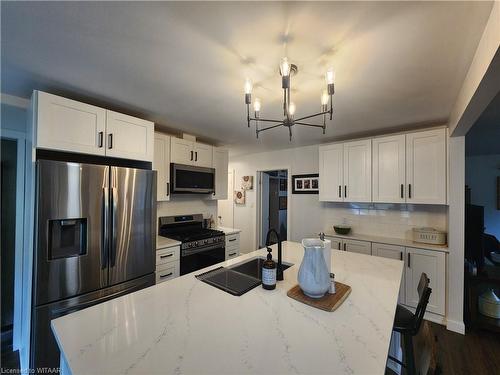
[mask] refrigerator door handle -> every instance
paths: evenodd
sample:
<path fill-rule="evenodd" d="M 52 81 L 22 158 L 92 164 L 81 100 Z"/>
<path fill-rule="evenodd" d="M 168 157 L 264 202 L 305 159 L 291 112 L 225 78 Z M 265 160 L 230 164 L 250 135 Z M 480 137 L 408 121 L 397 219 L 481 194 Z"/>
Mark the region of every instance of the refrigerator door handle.
<path fill-rule="evenodd" d="M 117 188 L 111 188 L 111 224 L 110 228 L 111 232 L 110 245 L 110 267 L 114 267 L 116 262 L 116 221 L 117 199 Z"/>
<path fill-rule="evenodd" d="M 108 262 L 108 256 L 109 234 L 109 188 L 103 188 L 102 223 L 102 230 L 103 236 L 102 234 L 101 253 L 101 269 L 106 269 Z"/>

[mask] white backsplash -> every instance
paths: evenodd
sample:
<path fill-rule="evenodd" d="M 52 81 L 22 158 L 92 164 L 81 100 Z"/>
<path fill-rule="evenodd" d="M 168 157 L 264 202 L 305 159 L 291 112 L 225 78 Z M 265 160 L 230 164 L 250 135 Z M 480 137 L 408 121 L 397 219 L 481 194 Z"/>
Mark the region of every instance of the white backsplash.
<path fill-rule="evenodd" d="M 448 206 L 421 205 L 375 204 L 326 203 L 323 212 L 324 231 L 333 232 L 333 224 L 342 224 L 345 220 L 347 224 L 351 226 L 352 233 L 407 239 L 412 239 L 412 228 L 419 227 L 432 227 L 439 230 L 447 231 L 447 218 Z"/>
<path fill-rule="evenodd" d="M 184 196 L 178 196 L 172 197 L 170 201 L 157 203 L 157 217 L 166 216 L 192 214 L 203 214 L 203 218 L 208 218 L 213 214 L 214 221 L 217 222 L 217 202 L 218 201 L 191 195 Z"/>

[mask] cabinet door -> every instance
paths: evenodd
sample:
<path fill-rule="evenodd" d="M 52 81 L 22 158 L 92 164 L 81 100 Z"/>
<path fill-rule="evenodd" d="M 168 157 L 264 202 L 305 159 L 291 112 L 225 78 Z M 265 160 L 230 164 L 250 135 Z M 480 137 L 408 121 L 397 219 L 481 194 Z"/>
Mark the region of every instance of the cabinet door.
<path fill-rule="evenodd" d="M 407 263 L 405 278 L 406 278 L 406 304 L 413 307 L 417 306 L 419 299 L 417 288 L 422 273 L 426 273 L 430 281 L 430 285 L 432 291 L 427 308 L 428 311 L 443 315 L 445 314 L 445 279 L 446 275 L 445 260 L 445 253 L 435 251 L 406 247 Z"/>
<path fill-rule="evenodd" d="M 215 169 L 215 191 L 213 195 L 213 199 L 219 199 L 223 200 L 228 198 L 228 151 L 214 147 L 213 148 L 213 166 Z"/>
<path fill-rule="evenodd" d="M 404 261 L 405 257 L 405 248 L 401 246 L 377 243 L 372 243 L 372 255 L 376 256 Z M 403 268 L 403 272 L 401 281 L 398 302 L 405 304 L 405 268 Z"/>
<path fill-rule="evenodd" d="M 398 135 L 372 139 L 373 157 L 373 202 L 396 203 L 400 203 L 405 202 L 405 152 L 406 140 L 405 135 Z"/>
<path fill-rule="evenodd" d="M 153 169 L 157 171 L 157 201 L 166 201 L 170 200 L 170 136 L 160 133 L 155 133 L 154 144 L 154 152 Z"/>
<path fill-rule="evenodd" d="M 326 201 L 339 202 L 343 201 L 343 144 L 332 144 L 334 145 L 320 146 L 319 149 L 319 174 L 320 178 L 319 191 L 319 201 Z"/>
<path fill-rule="evenodd" d="M 371 154 L 371 140 L 363 140 L 359 141 L 356 141 L 344 143 L 344 165 L 343 170 L 344 180 L 344 201 L 349 202 L 371 202 L 372 175 L 371 170 L 372 165 Z"/>
<path fill-rule="evenodd" d="M 39 148 L 91 154 L 98 155 L 105 155 L 104 143 L 106 114 L 106 110 L 101 108 L 61 97 L 43 92 L 38 91 L 35 93 L 37 102 L 36 112 L 37 130 L 36 147 Z"/>
<path fill-rule="evenodd" d="M 344 250 L 346 251 L 358 253 L 362 254 L 371 255 L 371 242 L 355 240 L 345 239 L 343 240 L 344 246 Z"/>
<path fill-rule="evenodd" d="M 342 239 L 338 238 L 334 238 L 330 237 L 331 238 L 327 238 L 331 241 L 331 249 L 338 250 L 343 250 L 343 244 Z"/>
<path fill-rule="evenodd" d="M 194 165 L 212 168 L 213 166 L 213 147 L 209 145 L 199 143 L 195 143 L 193 148 L 194 154 Z"/>
<path fill-rule="evenodd" d="M 423 131 L 406 135 L 406 165 L 407 201 L 409 203 L 446 204 L 446 129 L 436 129 L 438 130 Z"/>
<path fill-rule="evenodd" d="M 154 123 L 141 119 L 116 112 L 107 110 L 106 113 L 106 156 L 130 159 L 148 161 L 152 162 L 154 157 Z"/>
<path fill-rule="evenodd" d="M 171 162 L 180 164 L 189 165 L 194 165 L 194 156 L 193 143 L 192 141 L 171 137 Z"/>

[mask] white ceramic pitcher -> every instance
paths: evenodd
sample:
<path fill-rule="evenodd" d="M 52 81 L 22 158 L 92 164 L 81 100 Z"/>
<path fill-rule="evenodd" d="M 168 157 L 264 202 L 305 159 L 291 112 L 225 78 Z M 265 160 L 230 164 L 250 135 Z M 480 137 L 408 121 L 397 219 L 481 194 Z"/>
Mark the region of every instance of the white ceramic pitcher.
<path fill-rule="evenodd" d="M 325 242 L 319 239 L 309 238 L 311 239 L 303 239 L 302 244 L 304 248 L 304 256 L 298 272 L 298 276 L 299 286 L 306 295 L 312 298 L 319 298 L 323 297 L 330 287 L 330 277 L 323 253 L 325 246 Z"/>

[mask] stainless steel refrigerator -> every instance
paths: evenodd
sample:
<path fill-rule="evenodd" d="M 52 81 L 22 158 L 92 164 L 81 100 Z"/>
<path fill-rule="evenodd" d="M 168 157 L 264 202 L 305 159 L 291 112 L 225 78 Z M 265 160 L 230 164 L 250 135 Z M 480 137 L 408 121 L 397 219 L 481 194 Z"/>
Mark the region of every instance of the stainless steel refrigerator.
<path fill-rule="evenodd" d="M 59 367 L 60 355 L 50 325 L 50 320 L 154 284 L 156 233 L 155 229 L 156 215 L 156 172 L 150 170 L 91 164 L 43 160 L 37 160 L 37 189 L 36 242 L 33 284 L 33 306 L 31 340 L 31 367 Z"/>

